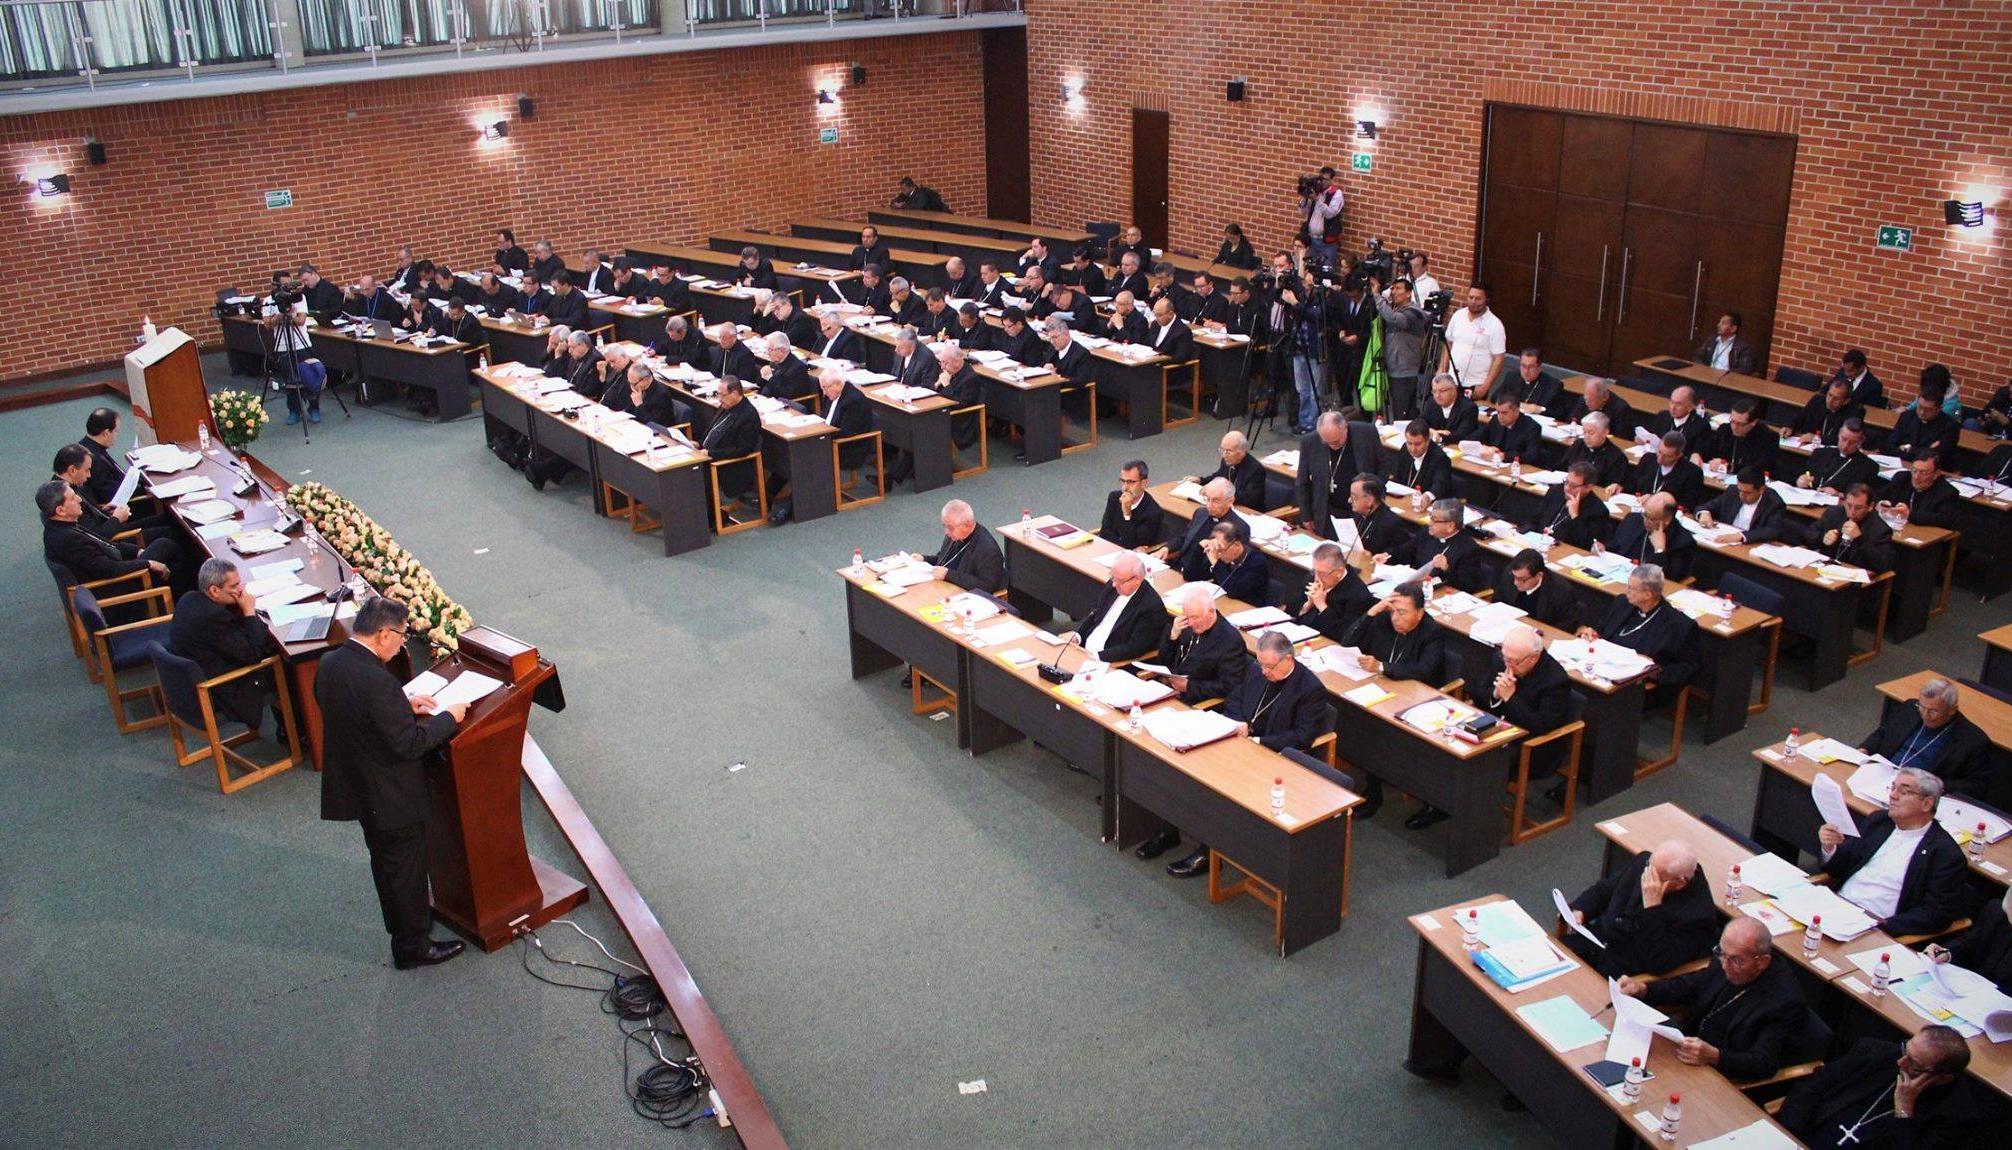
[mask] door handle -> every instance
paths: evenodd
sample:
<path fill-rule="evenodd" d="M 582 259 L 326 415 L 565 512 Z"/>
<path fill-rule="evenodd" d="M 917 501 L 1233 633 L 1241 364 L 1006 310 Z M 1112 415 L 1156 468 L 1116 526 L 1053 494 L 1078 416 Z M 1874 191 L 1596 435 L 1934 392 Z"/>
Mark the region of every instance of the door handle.
<path fill-rule="evenodd" d="M 1695 340 L 1697 335 L 1697 322 L 1703 265 L 1703 261 L 1699 260 L 1696 264 L 1694 275 L 1694 284 L 1690 323 L 1690 329 L 1689 340 Z"/>
<path fill-rule="evenodd" d="M 1533 273 L 1531 303 L 1533 307 L 1537 305 L 1539 293 L 1539 280 L 1541 272 L 1541 260 L 1545 234 L 1540 231 L 1536 233 L 1536 241 L 1535 254 L 1533 260 Z"/>
<path fill-rule="evenodd" d="M 1603 245 L 1602 260 L 1598 291 L 1596 297 L 1596 323 L 1603 321 L 1604 311 L 1604 290 L 1607 277 L 1610 249 L 1610 245 Z"/>
<path fill-rule="evenodd" d="M 1631 261 L 1631 249 L 1624 247 L 1623 252 L 1623 260 L 1617 297 L 1617 324 L 1625 322 L 1625 312 L 1628 277 Z"/>

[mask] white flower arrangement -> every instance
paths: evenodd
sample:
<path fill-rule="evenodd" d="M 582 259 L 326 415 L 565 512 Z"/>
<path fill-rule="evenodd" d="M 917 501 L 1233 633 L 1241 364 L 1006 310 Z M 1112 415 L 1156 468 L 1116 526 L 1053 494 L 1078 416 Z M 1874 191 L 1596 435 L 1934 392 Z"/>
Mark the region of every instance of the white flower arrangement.
<path fill-rule="evenodd" d="M 289 487 L 285 497 L 288 505 L 305 519 L 379 594 L 405 604 L 410 611 L 409 630 L 443 651 L 456 650 L 459 636 L 474 624 L 468 612 L 446 594 L 428 570 L 357 506 L 319 482 L 306 482 Z"/>

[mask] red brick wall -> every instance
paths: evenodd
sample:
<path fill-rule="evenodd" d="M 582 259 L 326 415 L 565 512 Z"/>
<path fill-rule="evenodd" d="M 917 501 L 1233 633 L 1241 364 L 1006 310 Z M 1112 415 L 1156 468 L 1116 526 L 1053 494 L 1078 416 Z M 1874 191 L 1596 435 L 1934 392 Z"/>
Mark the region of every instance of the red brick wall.
<path fill-rule="evenodd" d="M 342 279 L 390 269 L 400 243 L 460 268 L 489 258 L 494 228 L 511 225 L 522 243 L 549 237 L 571 261 L 589 244 L 613 249 L 633 240 L 701 241 L 710 229 L 781 226 L 800 214 L 854 215 L 892 195 L 900 175 L 913 173 L 963 211 L 984 209 L 982 72 L 976 32 L 646 57 L 0 119 L 0 153 L 11 176 L 69 172 L 73 194 L 45 199 L 24 188 L 0 194 L 0 233 L 9 237 L 0 274 L 0 381 L 115 359 L 129 350 L 144 313 L 213 343 L 217 322 L 205 313 L 219 286 L 264 284 L 273 269 L 311 259 Z M 868 83 L 828 112 L 814 103 L 818 86 L 842 86 L 853 61 L 869 68 Z M 91 168 L 83 155 L 87 132 L 105 141 L 111 163 Z M 512 135 L 486 144 L 475 126 L 508 115 Z M 263 191 L 291 188 L 296 206 L 268 212 Z M 537 98 L 535 120 L 515 117 L 519 92 Z M 819 145 L 818 130 L 837 126 L 839 143 Z"/>
<path fill-rule="evenodd" d="M 1347 245 L 1357 248 L 1371 235 L 1431 251 L 1441 281 L 1453 287 L 1472 275 L 1485 88 L 1512 81 L 1547 81 L 1572 92 L 1571 107 L 1601 107 L 1647 96 L 1685 97 L 1687 118 L 1735 125 L 1770 118 L 1796 122 L 1799 148 L 1772 353 L 1776 363 L 1828 367 L 1845 346 L 1864 346 L 1882 377 L 1908 393 L 1923 362 L 1945 361 L 1974 402 L 2012 374 L 2012 306 L 2007 303 L 2009 221 L 1987 239 L 1942 225 L 1940 202 L 1982 186 L 2002 213 L 2012 214 L 2012 8 L 1947 0 L 1911 4 L 1766 0 L 1703 4 L 1618 0 L 1596 5 L 1542 0 L 1310 3 L 1305 0 L 1027 0 L 1035 218 L 1056 224 L 1129 218 L 1131 107 L 1164 107 L 1172 112 L 1170 238 L 1176 248 L 1213 255 L 1222 222 L 1239 221 L 1265 251 L 1283 243 L 1296 225 L 1293 177 L 1329 162 L 1346 170 L 1357 105 L 1378 105 L 1386 116 L 1371 175 L 1345 177 Z M 1917 227 L 1912 254 L 1875 253 L 1874 230 L 1883 222 Z M 1064 107 L 1060 85 L 1077 76 L 1088 81 L 1078 110 Z M 1223 82 L 1239 75 L 1251 81 L 1246 103 L 1226 103 Z"/>

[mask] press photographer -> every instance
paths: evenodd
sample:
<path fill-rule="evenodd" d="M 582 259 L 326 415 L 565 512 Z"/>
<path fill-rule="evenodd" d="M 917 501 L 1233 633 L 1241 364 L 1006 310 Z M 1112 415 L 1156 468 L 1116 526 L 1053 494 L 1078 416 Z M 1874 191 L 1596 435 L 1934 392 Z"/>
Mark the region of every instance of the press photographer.
<path fill-rule="evenodd" d="M 1387 300 L 1383 294 L 1385 285 L 1380 277 L 1372 275 L 1370 281 L 1378 313 L 1383 323 L 1382 360 L 1388 381 L 1388 415 L 1392 422 L 1404 422 L 1413 418 L 1418 394 L 1425 381 L 1421 378 L 1425 340 L 1433 325 L 1426 313 L 1413 302 L 1411 280 L 1400 278 L 1389 284 Z"/>
<path fill-rule="evenodd" d="M 1302 436 L 1312 430 L 1320 409 L 1319 392 L 1325 372 L 1325 289 L 1299 272 L 1290 253 L 1277 252 L 1270 267 L 1253 281 L 1265 292 L 1268 329 L 1275 334 L 1272 347 L 1272 386 L 1275 397 L 1282 392 L 1288 378 L 1298 398 L 1291 429 Z"/>
<path fill-rule="evenodd" d="M 1299 177 L 1297 188 L 1303 220 L 1303 231 L 1317 261 L 1325 267 L 1334 267 L 1338 262 L 1344 200 L 1339 175 L 1333 167 L 1324 165 L 1316 176 Z"/>

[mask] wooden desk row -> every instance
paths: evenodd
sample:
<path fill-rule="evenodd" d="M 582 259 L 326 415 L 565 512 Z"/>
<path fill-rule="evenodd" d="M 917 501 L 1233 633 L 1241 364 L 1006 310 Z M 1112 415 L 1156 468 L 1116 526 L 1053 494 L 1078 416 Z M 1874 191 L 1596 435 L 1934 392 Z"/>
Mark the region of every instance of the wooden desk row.
<path fill-rule="evenodd" d="M 878 578 L 843 569 L 852 678 L 857 679 L 905 664 L 956 695 L 957 744 L 977 756 L 1028 737 L 1102 779 L 1102 838 L 1124 850 L 1173 823 L 1279 892 L 1279 953 L 1285 956 L 1337 930 L 1346 910 L 1346 880 L 1355 794 L 1246 739 L 1227 739 L 1182 754 L 1167 748 L 1148 734 L 1129 731 L 1126 713 L 1092 702 L 1078 702 L 1038 676 L 1036 666 L 1056 659 L 1062 649 L 1031 634 L 995 646 L 959 633 L 954 618 L 931 618 L 930 609 L 962 592 L 955 585 L 934 581 L 914 586 L 891 598 L 867 589 Z M 1271 815 L 1270 790 L 1274 778 L 1285 782 L 1284 818 Z M 1017 666 L 1001 656 L 1023 651 L 1033 659 Z M 1152 710 L 1184 707 L 1176 698 L 1154 704 Z M 1083 657 L 1078 648 L 1063 663 L 1072 669 Z"/>
<path fill-rule="evenodd" d="M 427 389 L 435 394 L 438 418 L 446 422 L 471 411 L 470 371 L 478 346 L 454 342 L 421 348 L 410 343 L 348 334 L 318 324 L 310 329 L 312 350 L 302 354 L 319 359 L 332 371 L 341 372 L 360 380 L 380 380 Z M 226 315 L 220 319 L 223 342 L 235 374 L 262 378 L 270 337 L 256 318 Z"/>

